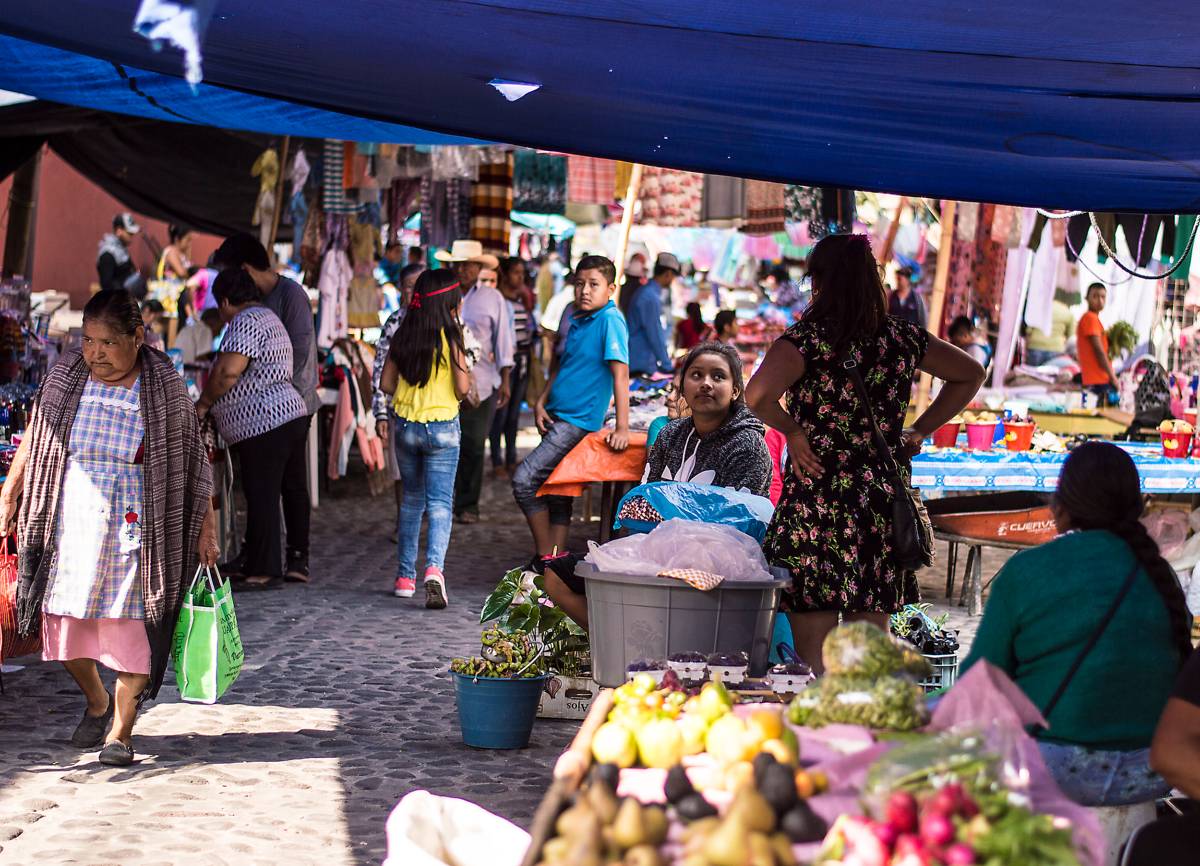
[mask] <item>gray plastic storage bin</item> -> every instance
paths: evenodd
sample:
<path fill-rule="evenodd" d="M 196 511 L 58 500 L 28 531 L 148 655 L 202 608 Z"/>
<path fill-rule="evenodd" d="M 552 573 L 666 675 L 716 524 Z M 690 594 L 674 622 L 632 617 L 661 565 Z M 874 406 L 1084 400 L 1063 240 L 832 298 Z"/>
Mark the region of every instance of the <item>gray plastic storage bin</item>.
<path fill-rule="evenodd" d="M 762 676 L 767 670 L 775 614 L 786 579 L 762 581 L 725 581 L 713 591 L 700 591 L 677 579 L 652 576 L 603 573 L 587 562 L 578 563 L 575 573 L 586 580 L 589 625 L 594 680 L 604 686 L 617 686 L 625 682 L 628 663 L 640 658 L 667 659 L 672 653 L 692 651 L 729 653 L 743 651 L 750 657 L 749 676 Z"/>

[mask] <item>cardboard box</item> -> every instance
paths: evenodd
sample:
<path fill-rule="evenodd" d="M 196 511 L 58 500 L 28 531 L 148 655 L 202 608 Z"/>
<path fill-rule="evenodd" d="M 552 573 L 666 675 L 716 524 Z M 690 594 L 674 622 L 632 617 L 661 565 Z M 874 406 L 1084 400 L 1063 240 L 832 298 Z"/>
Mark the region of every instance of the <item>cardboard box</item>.
<path fill-rule="evenodd" d="M 585 718 L 600 688 L 592 679 L 584 677 L 563 677 L 555 675 L 547 681 L 542 693 L 537 714 L 538 718 L 581 720 Z"/>

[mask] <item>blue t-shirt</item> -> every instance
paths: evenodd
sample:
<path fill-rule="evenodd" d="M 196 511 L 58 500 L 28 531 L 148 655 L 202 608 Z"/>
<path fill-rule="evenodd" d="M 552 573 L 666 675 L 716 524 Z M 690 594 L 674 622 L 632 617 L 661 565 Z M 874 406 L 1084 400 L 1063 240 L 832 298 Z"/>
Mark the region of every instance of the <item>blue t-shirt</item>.
<path fill-rule="evenodd" d="M 613 302 L 609 301 L 605 306 L 591 313 L 578 313 L 573 318 L 557 374 L 546 405 L 547 411 L 556 418 L 589 431 L 601 430 L 613 393 L 613 377 L 609 362 L 616 361 L 628 364 L 628 331 L 624 318 Z"/>

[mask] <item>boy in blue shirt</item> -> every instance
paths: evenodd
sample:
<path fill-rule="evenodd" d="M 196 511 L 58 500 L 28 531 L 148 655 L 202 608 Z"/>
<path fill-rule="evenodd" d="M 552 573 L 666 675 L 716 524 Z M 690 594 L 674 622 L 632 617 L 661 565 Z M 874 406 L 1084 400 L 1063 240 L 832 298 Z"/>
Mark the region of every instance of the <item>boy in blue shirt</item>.
<path fill-rule="evenodd" d="M 576 269 L 576 308 L 562 356 L 553 359 L 548 384 L 534 407 L 534 417 L 543 441 L 517 468 L 513 476 L 514 497 L 530 525 L 538 555 L 544 562 L 557 551 L 565 553 L 573 499 L 561 496 L 538 497 L 536 493 L 562 459 L 589 433 L 602 429 L 610 401 L 616 399 L 616 428 L 605 437 L 609 447 L 618 452 L 626 449 L 629 441 L 629 398 L 628 331 L 624 318 L 610 298 L 616 289 L 614 263 L 604 256 L 585 256 Z M 566 610 L 574 619 L 577 611 Z"/>

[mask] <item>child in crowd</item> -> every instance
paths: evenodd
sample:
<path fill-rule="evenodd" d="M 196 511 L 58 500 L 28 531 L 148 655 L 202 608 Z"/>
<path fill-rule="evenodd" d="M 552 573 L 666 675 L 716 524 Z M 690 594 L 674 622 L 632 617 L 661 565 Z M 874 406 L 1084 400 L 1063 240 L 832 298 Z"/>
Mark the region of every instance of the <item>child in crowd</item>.
<path fill-rule="evenodd" d="M 539 566 L 565 550 L 573 501 L 568 497 L 552 496 L 538 497 L 537 492 L 563 458 L 589 433 L 602 429 L 610 401 L 615 399 L 616 427 L 606 438 L 613 451 L 624 451 L 629 441 L 629 397 L 628 330 L 624 319 L 611 299 L 616 288 L 614 263 L 603 256 L 585 256 L 575 272 L 577 302 L 563 354 L 553 359 L 548 384 L 534 406 L 534 417 L 543 442 L 514 470 L 513 495 L 526 517 L 534 539 Z M 563 609 L 577 621 L 580 611 L 577 607 Z M 557 577 L 547 574 L 547 588 Z"/>
<path fill-rule="evenodd" d="M 966 316 L 958 316 L 951 322 L 948 332 L 949 342 L 966 352 L 986 369 L 990 362 L 992 354 L 991 347 L 980 337 L 972 320 Z"/>
<path fill-rule="evenodd" d="M 739 335 L 740 329 L 735 310 L 720 310 L 714 319 L 715 341 L 725 345 L 733 345 Z"/>

